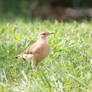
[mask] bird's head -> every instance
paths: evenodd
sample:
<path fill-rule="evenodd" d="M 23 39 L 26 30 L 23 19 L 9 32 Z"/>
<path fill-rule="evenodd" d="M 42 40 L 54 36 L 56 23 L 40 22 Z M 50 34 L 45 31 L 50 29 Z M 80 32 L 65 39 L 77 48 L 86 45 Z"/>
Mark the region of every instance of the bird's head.
<path fill-rule="evenodd" d="M 49 35 L 54 34 L 54 32 L 41 32 L 38 37 L 40 39 L 46 39 Z"/>

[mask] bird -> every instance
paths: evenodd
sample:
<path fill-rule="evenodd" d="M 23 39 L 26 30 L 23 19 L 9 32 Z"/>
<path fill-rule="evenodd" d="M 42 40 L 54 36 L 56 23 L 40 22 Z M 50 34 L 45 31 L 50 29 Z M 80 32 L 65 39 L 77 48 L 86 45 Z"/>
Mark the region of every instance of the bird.
<path fill-rule="evenodd" d="M 44 57 L 47 57 L 50 51 L 50 47 L 47 39 L 49 35 L 54 34 L 54 32 L 50 32 L 46 31 L 47 32 L 41 32 L 38 36 L 38 38 L 36 42 L 32 45 L 28 47 L 25 51 L 15 57 L 17 58 L 15 59 L 22 58 L 25 60 L 30 60 L 32 63 L 32 67 L 33 71 L 36 71 L 36 68 L 40 62 L 44 59 L 46 58 Z"/>

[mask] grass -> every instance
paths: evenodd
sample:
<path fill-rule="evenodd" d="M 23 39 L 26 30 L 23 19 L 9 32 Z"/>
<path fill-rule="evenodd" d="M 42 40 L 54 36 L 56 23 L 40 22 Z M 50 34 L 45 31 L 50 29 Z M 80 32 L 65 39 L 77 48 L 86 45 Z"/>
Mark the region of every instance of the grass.
<path fill-rule="evenodd" d="M 0 92 L 92 92 L 92 20 L 88 21 L 85 20 L 81 22 L 77 22 L 75 21 L 67 23 L 59 22 L 55 20 L 56 21 L 51 22 L 47 20 L 48 21 L 35 20 L 33 21 L 29 20 L 28 22 L 21 19 L 19 19 L 11 21 L 7 21 L 7 19 L 2 20 L 0 23 Z M 47 30 L 47 29 L 52 32 L 55 32 L 55 35 L 51 36 L 48 38 L 50 45 L 51 48 L 49 56 L 44 60 L 41 62 L 36 72 L 32 72 L 31 62 L 29 61 L 25 61 L 21 59 L 16 60 L 14 57 L 20 53 L 24 50 L 30 45 L 34 43 L 37 39 L 37 35 L 41 32 Z"/>

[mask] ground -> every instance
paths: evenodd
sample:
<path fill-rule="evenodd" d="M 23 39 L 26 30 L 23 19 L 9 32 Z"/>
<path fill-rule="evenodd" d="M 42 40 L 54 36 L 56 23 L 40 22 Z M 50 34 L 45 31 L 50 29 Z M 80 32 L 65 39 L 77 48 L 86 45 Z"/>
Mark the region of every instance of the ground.
<path fill-rule="evenodd" d="M 0 92 L 91 92 L 92 90 L 92 20 L 88 21 L 84 20 L 79 22 L 74 21 L 72 22 L 59 22 L 56 20 L 52 21 L 46 20 L 43 21 L 39 19 L 31 20 L 26 21 L 23 19 L 18 18 L 14 20 L 4 18 L 0 23 Z M 51 32 L 55 32 L 55 35 L 50 36 L 48 39 L 51 47 L 49 56 L 42 61 L 36 71 L 37 72 L 33 72 L 32 69 L 31 65 L 31 61 L 26 61 L 22 59 L 15 60 L 15 56 L 17 55 L 23 51 L 30 45 L 34 43 L 37 39 L 37 36 L 40 32 L 48 30 Z"/>

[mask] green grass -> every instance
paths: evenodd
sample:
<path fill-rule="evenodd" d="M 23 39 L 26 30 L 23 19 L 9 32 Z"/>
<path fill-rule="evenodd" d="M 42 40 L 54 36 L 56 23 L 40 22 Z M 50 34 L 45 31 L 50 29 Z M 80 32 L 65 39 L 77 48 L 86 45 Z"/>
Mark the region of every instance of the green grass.
<path fill-rule="evenodd" d="M 29 20 L 28 22 L 21 19 L 19 19 L 11 21 L 2 20 L 0 23 L 0 92 L 92 92 L 92 20 L 88 21 L 76 22 L 77 21 L 66 23 L 55 21 L 51 22 L 47 20 L 48 21 L 35 20 L 33 21 Z M 29 61 L 25 61 L 22 59 L 15 60 L 17 59 L 13 58 L 24 50 L 30 45 L 34 43 L 37 39 L 37 35 L 41 32 L 47 30 L 47 29 L 52 32 L 55 32 L 55 35 L 50 36 L 48 39 L 51 47 L 49 56 L 44 60 L 41 62 L 36 72 L 32 72 L 31 62 Z"/>

